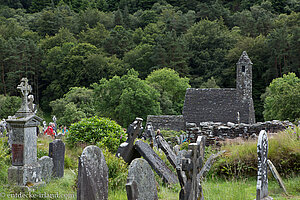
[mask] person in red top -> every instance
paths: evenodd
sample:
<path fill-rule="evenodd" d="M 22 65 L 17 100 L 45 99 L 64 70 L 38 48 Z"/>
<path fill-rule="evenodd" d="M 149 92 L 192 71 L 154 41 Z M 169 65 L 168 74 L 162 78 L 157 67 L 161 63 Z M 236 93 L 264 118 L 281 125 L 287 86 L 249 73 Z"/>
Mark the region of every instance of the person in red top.
<path fill-rule="evenodd" d="M 53 123 L 49 123 L 49 125 L 47 129 L 45 130 L 44 135 L 46 135 L 46 134 L 51 136 L 53 140 L 55 135 L 55 134 L 53 130 Z"/>

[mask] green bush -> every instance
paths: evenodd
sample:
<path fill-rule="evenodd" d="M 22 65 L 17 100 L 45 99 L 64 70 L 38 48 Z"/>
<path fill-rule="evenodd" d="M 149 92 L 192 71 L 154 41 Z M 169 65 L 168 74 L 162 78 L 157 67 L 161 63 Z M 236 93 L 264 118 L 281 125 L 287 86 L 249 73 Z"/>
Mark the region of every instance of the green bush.
<path fill-rule="evenodd" d="M 1 139 L 0 137 L 0 182 L 2 183 L 6 182 L 7 176 L 7 170 L 6 170 L 10 165 L 10 158 L 8 142 L 6 141 L 8 141 L 6 137 L 2 137 Z"/>
<path fill-rule="evenodd" d="M 126 162 L 121 158 L 116 157 L 115 155 L 110 152 L 109 151 L 107 148 L 99 147 L 101 148 L 105 158 L 109 171 L 109 189 L 112 190 L 125 189 L 126 182 L 127 180 L 128 170 L 128 166 Z"/>
<path fill-rule="evenodd" d="M 73 159 L 67 154 L 65 154 L 64 166 L 65 168 L 76 169 L 78 166 L 78 160 L 74 159 Z"/>
<path fill-rule="evenodd" d="M 123 136 L 124 132 L 121 127 L 114 121 L 107 118 L 103 118 L 95 116 L 91 118 L 85 118 L 78 122 L 71 125 L 70 130 L 70 134 L 67 135 L 66 141 L 68 145 L 73 146 L 79 143 L 96 144 L 101 147 L 107 147 L 112 153 L 116 152 L 118 147 L 121 143 L 125 141 L 125 137 Z"/>
<path fill-rule="evenodd" d="M 40 158 L 44 156 L 48 156 L 49 154 L 48 150 L 37 148 L 37 158 Z"/>

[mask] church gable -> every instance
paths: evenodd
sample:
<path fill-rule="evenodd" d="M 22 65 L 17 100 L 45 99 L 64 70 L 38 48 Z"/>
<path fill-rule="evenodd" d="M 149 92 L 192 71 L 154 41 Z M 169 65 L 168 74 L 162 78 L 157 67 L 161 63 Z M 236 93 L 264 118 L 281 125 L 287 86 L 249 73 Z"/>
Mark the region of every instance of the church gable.
<path fill-rule="evenodd" d="M 237 123 L 237 112 L 241 106 L 241 102 L 237 100 L 236 89 L 200 89 L 190 88 L 187 89 L 185 99 L 183 111 L 184 120 L 189 123 L 193 122 L 198 124 L 205 121 L 224 122 L 233 122 Z"/>

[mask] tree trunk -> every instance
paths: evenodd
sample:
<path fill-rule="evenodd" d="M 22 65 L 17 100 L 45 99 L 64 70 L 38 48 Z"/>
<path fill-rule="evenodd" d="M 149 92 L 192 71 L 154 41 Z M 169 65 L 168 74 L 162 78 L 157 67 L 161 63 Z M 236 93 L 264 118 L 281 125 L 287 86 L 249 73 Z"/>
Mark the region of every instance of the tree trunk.
<path fill-rule="evenodd" d="M 4 65 L 2 61 L 2 77 L 1 75 L 2 79 L 3 87 L 4 94 L 6 97 L 7 94 L 5 80 L 5 78 Z"/>

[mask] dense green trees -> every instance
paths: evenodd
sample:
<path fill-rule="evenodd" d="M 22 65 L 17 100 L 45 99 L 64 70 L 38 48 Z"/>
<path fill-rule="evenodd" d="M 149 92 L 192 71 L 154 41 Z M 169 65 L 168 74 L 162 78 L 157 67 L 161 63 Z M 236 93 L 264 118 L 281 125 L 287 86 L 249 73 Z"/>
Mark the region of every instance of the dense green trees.
<path fill-rule="evenodd" d="M 21 105 L 21 99 L 20 97 L 12 96 L 8 96 L 0 95 L 0 119 L 7 119 L 8 116 L 13 116 L 20 107 Z"/>
<path fill-rule="evenodd" d="M 266 92 L 263 96 L 264 102 L 264 116 L 265 120 L 277 119 L 278 120 L 289 120 L 293 122 L 299 120 L 300 120 L 300 80 L 294 73 L 290 73 L 286 75 L 284 74 L 282 78 L 278 78 L 274 79 L 268 87 L 267 86 Z"/>
<path fill-rule="evenodd" d="M 263 103 L 260 97 L 272 80 L 290 72 L 300 75 L 299 45 L 299 3 L 295 1 L 280 1 L 276 0 L 252 1 L 241 0 L 233 1 L 216 0 L 212 1 L 180 0 L 176 1 L 172 0 L 161 1 L 155 0 L 140 1 L 134 0 L 83 0 L 57 0 L 33 1 L 17 0 L 12 1 L 4 0 L 0 5 L 0 94 L 9 95 L 18 95 L 16 87 L 22 76 L 27 76 L 34 89 L 33 93 L 42 110 L 51 112 L 50 102 L 63 99 L 72 87 L 83 87 L 90 88 L 90 84 L 97 83 L 103 78 L 107 79 L 109 87 L 113 88 L 113 83 L 119 80 L 118 86 L 123 91 L 118 93 L 117 100 L 110 99 L 117 110 L 118 114 L 98 108 L 97 112 L 102 116 L 108 115 L 122 123 L 126 124 L 134 118 L 129 112 L 143 116 L 135 111 L 127 109 L 125 101 L 129 100 L 130 95 L 137 96 L 138 102 L 143 98 L 134 93 L 137 88 L 124 80 L 130 77 L 143 88 L 140 92 L 146 91 L 145 96 L 155 93 L 155 102 L 146 114 L 153 113 L 171 114 L 180 113 L 183 99 L 183 90 L 189 84 L 193 87 L 235 87 L 235 73 L 236 63 L 242 51 L 246 50 L 253 63 L 253 94 L 257 120 L 263 120 Z M 186 77 L 191 81 L 180 86 L 181 93 L 176 100 L 173 93 L 161 89 L 163 83 L 159 81 L 143 81 L 148 80 L 161 69 L 166 68 L 176 70 L 176 74 L 167 70 L 159 71 L 164 74 L 170 73 L 170 81 L 180 79 L 178 74 L 182 77 Z M 76 103 L 67 102 L 68 112 L 80 112 Z M 134 77 L 125 73 L 130 69 L 134 69 L 139 75 Z M 65 108 L 60 112 L 67 112 Z M 157 101 L 161 106 L 156 105 Z"/>
<path fill-rule="evenodd" d="M 161 106 L 162 113 L 165 114 L 171 115 L 173 114 L 177 115 L 181 114 L 184 101 L 184 97 L 185 95 L 186 89 L 190 87 L 188 78 L 181 78 L 177 72 L 171 69 L 165 68 L 162 69 L 153 71 L 146 79 L 147 83 L 152 86 L 159 91 L 160 95 L 159 101 Z"/>
<path fill-rule="evenodd" d="M 95 95 L 95 103 L 97 112 L 101 115 L 109 117 L 115 120 L 119 123 L 126 127 L 138 116 L 144 118 L 151 114 L 155 115 L 157 114 L 161 114 L 160 109 L 160 105 L 158 101 L 159 95 L 158 91 L 157 91 L 146 83 L 145 81 L 138 78 L 138 73 L 133 70 L 129 70 L 127 74 L 121 77 L 115 76 L 111 79 L 107 80 L 103 79 L 98 83 L 93 84 Z"/>

